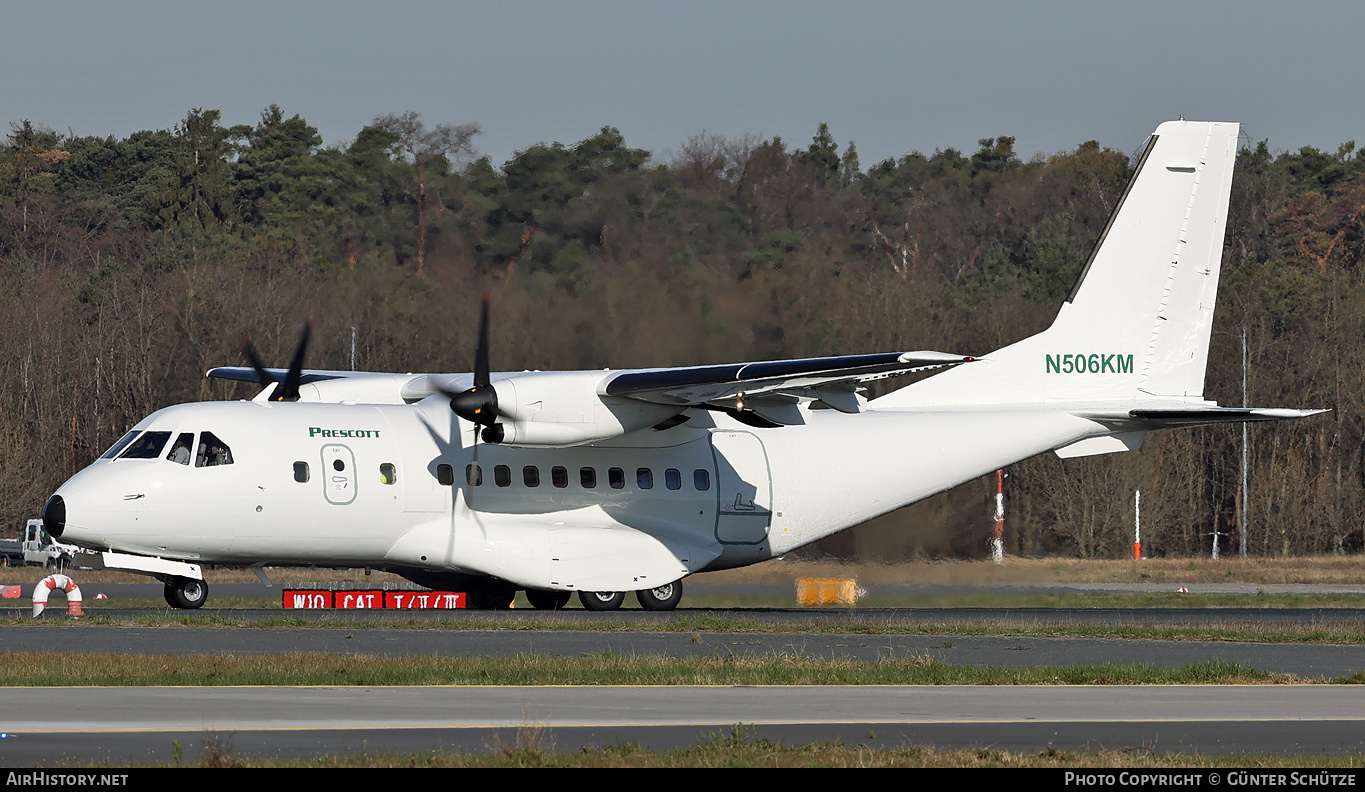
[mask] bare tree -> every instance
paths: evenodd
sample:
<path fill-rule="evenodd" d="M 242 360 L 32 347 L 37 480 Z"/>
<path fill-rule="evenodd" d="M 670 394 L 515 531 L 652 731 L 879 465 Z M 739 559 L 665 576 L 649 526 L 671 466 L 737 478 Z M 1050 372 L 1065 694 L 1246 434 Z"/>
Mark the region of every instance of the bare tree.
<path fill-rule="evenodd" d="M 475 151 L 472 145 L 473 138 L 482 132 L 478 123 L 456 125 L 439 124 L 429 130 L 417 112 L 409 111 L 402 114 L 392 114 L 376 117 L 374 123 L 395 135 L 399 147 L 410 159 L 413 169 L 416 191 L 413 195 L 417 205 L 417 272 L 422 274 L 425 262 L 427 229 L 426 220 L 431 182 L 429 171 L 433 165 L 443 161 L 450 164 L 460 164 L 473 157 Z"/>

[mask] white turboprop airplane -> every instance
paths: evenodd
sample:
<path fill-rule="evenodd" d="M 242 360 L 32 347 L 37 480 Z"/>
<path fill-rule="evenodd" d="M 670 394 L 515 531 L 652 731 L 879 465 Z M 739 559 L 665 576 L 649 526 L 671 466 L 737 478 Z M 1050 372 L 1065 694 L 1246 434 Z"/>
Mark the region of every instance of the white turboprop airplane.
<path fill-rule="evenodd" d="M 248 346 L 252 367 L 216 368 L 208 376 L 260 382 L 264 390 L 252 401 L 181 404 L 152 413 L 51 497 L 42 513 L 48 533 L 100 553 L 105 565 L 159 577 L 174 607 L 197 608 L 208 598 L 200 564 L 251 565 L 265 581 L 264 566 L 307 565 L 390 570 L 426 587 L 466 591 L 472 607 L 506 607 L 518 589 L 538 608 L 562 608 L 575 591 L 587 609 L 615 609 L 631 590 L 646 609 L 675 608 L 684 576 L 765 561 L 1041 452 L 1073 457 L 1136 449 L 1149 431 L 1182 426 L 1304 417 L 1315 410 L 1222 408 L 1202 396 L 1239 125 L 1179 120 L 1162 124 L 1149 139 L 1132 179 L 1070 297 L 1049 329 L 983 357 L 913 352 L 646 370 L 490 373 L 485 301 L 474 374 L 408 375 L 302 370 L 305 333 L 288 371 L 265 369 Z M 950 369 L 871 401 L 859 394 L 861 382 L 949 364 Z"/>

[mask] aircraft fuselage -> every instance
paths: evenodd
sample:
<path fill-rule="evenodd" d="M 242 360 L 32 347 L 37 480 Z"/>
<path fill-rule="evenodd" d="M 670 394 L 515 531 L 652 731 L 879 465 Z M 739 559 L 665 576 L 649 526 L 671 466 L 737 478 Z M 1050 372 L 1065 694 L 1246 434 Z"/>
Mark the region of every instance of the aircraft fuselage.
<path fill-rule="evenodd" d="M 133 431 L 166 433 L 162 449 L 149 457 L 100 459 L 57 490 L 66 507 L 66 539 L 90 548 L 212 564 L 312 565 L 458 571 L 499 578 L 522 587 L 565 590 L 624 590 L 631 585 L 671 582 L 689 573 L 747 565 L 768 559 L 961 483 L 1004 464 L 1094 432 L 1097 424 L 1064 413 L 900 412 L 869 410 L 853 417 L 830 410 L 810 410 L 806 424 L 764 431 L 707 412 L 666 431 L 645 430 L 593 445 L 551 449 L 478 444 L 478 471 L 473 470 L 472 427 L 454 416 L 443 399 L 408 405 L 216 402 L 172 406 L 147 417 Z M 204 433 L 227 447 L 231 463 L 205 464 Z M 174 460 L 173 441 L 188 435 L 200 451 L 188 462 Z"/>

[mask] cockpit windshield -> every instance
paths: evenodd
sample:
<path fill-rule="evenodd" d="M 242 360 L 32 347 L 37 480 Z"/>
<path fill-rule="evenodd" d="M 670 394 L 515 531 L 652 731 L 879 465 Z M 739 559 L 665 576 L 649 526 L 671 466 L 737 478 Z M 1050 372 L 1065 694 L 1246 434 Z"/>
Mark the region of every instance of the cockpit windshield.
<path fill-rule="evenodd" d="M 105 452 L 101 455 L 100 459 L 113 459 L 139 434 L 139 430 L 131 430 L 124 435 Z"/>
<path fill-rule="evenodd" d="M 169 431 L 149 431 L 144 433 L 124 451 L 120 458 L 125 459 L 154 459 L 159 457 L 171 434 Z"/>
<path fill-rule="evenodd" d="M 232 464 L 233 460 L 230 448 L 213 434 L 207 431 L 201 433 L 195 463 L 195 467 L 206 467 Z"/>

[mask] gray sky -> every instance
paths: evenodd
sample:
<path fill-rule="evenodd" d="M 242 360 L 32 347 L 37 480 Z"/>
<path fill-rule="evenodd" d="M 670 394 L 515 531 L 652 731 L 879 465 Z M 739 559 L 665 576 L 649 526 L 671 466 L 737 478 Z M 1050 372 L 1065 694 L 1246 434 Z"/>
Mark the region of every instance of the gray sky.
<path fill-rule="evenodd" d="M 863 166 L 913 150 L 974 149 L 978 138 L 1012 134 L 1022 155 L 1063 150 L 1090 139 L 1131 152 L 1160 121 L 1176 117 L 1241 121 L 1251 140 L 1267 139 L 1276 151 L 1310 145 L 1333 150 L 1345 140 L 1364 139 L 1365 3 L 1166 0 L 1122 3 L 1085 0 L 1046 2 L 774 2 L 770 0 L 651 2 L 520 0 L 474 3 L 440 2 L 61 2 L 7 2 L 0 17 L 0 122 L 28 119 L 63 132 L 123 136 L 140 129 L 173 127 L 193 107 L 220 109 L 226 124 L 253 123 L 271 102 L 315 125 L 329 144 L 347 141 L 378 114 L 416 110 L 429 124 L 479 122 L 484 131 L 475 144 L 499 165 L 516 150 L 541 141 L 575 142 L 609 124 L 665 162 L 684 139 L 703 130 L 724 135 L 780 135 L 789 146 L 806 145 L 820 122 L 828 122 L 840 148 L 855 140 Z"/>

